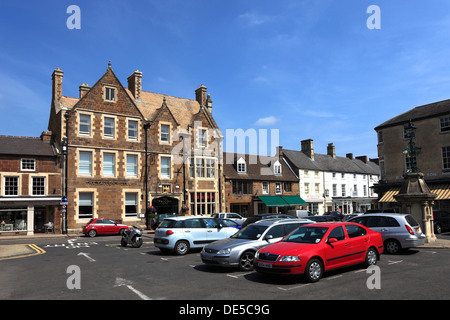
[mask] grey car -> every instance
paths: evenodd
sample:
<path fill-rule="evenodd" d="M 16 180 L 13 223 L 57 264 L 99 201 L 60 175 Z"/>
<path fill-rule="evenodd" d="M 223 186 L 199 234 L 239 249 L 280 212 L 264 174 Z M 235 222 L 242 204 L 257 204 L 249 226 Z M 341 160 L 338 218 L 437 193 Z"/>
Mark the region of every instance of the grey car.
<path fill-rule="evenodd" d="M 266 220 L 261 220 L 247 226 L 229 238 L 213 242 L 204 247 L 201 253 L 201 259 L 206 264 L 228 267 L 238 267 L 244 271 L 249 271 L 253 269 L 253 262 L 254 256 L 257 250 L 272 243 L 280 241 L 285 236 L 302 225 L 316 222 L 306 219 L 268 219 Z"/>
<path fill-rule="evenodd" d="M 422 232 L 420 226 L 414 218 L 410 214 L 392 213 L 374 213 L 356 217 L 347 221 L 361 224 L 369 228 L 382 234 L 384 245 L 384 251 L 393 255 L 403 249 L 411 248 L 425 244 L 426 237 Z"/>
<path fill-rule="evenodd" d="M 201 248 L 211 242 L 222 239 L 227 238 L 237 232 L 236 228 L 223 226 L 217 219 L 209 217 L 191 216 L 179 216 L 181 217 L 165 218 L 163 221 L 155 231 L 154 244 L 157 247 L 163 252 L 168 251 L 172 251 L 179 255 L 183 255 L 188 253 L 190 249 Z"/>

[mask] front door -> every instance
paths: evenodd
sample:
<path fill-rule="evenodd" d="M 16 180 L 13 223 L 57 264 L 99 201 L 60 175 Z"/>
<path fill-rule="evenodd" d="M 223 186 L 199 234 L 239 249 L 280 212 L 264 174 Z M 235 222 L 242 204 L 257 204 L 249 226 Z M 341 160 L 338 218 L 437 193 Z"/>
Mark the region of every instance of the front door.
<path fill-rule="evenodd" d="M 163 214 L 178 214 L 179 211 L 178 206 L 179 200 L 171 197 L 165 196 L 159 198 L 153 199 L 152 204 L 152 206 L 156 208 L 156 211 L 158 215 Z"/>

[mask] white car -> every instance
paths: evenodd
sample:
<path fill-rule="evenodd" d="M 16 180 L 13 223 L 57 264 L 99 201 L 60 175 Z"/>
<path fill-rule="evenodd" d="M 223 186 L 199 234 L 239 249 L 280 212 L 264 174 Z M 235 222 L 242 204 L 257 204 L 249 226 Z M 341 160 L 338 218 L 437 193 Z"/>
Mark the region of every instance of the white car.
<path fill-rule="evenodd" d="M 206 244 L 232 236 L 237 230 L 233 227 L 228 227 L 222 226 L 218 220 L 212 217 L 186 216 L 179 217 L 167 218 L 163 220 L 163 221 L 155 231 L 154 244 L 162 251 L 172 251 L 179 255 L 183 255 L 189 252 L 190 249 L 195 248 L 203 248 Z"/>
<path fill-rule="evenodd" d="M 215 213 L 211 215 L 213 218 L 224 219 L 229 219 L 234 221 L 240 225 L 241 225 L 245 222 L 246 218 L 243 217 L 236 213 Z"/>

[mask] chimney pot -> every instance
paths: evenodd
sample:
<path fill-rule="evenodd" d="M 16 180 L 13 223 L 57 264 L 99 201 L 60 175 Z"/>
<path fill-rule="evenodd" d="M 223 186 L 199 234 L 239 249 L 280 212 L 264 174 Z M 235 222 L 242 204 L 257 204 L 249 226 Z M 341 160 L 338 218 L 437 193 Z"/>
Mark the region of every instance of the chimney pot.
<path fill-rule="evenodd" d="M 353 157 L 353 153 L 347 153 L 346 156 L 348 159 L 353 160 L 354 158 Z"/>
<path fill-rule="evenodd" d="M 90 90 L 90 86 L 87 84 L 84 83 L 79 86 L 79 97 L 80 99 Z"/>

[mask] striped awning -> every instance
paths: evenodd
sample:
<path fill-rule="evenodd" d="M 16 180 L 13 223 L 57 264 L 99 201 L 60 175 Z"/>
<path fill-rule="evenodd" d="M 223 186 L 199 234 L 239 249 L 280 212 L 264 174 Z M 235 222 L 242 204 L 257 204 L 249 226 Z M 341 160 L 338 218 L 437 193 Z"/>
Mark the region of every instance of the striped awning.
<path fill-rule="evenodd" d="M 450 184 L 430 184 L 429 187 L 431 192 L 437 194 L 437 196 L 434 200 L 449 200 L 450 198 Z M 380 202 L 396 202 L 394 196 L 398 194 L 400 190 L 401 187 L 393 187 L 386 192 L 379 201 Z"/>

